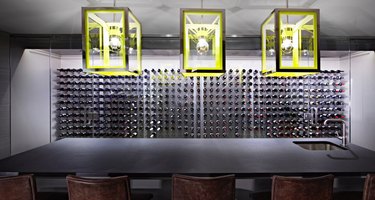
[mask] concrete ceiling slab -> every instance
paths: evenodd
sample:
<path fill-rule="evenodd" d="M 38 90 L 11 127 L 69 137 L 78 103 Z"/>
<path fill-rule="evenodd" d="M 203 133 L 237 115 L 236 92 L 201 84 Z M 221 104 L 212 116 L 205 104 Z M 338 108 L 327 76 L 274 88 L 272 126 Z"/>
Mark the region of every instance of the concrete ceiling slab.
<path fill-rule="evenodd" d="M 2 0 L 0 3 L 0 30 L 12 33 L 23 34 L 77 34 L 81 33 L 81 7 L 90 6 L 113 6 L 113 0 Z M 373 12 L 375 5 L 375 0 L 361 0 L 357 1 L 349 0 L 289 0 L 289 6 L 295 8 L 319 8 L 321 12 L 321 34 L 335 36 L 375 36 L 375 12 Z M 179 16 L 180 8 L 198 8 L 202 5 L 200 0 L 116 0 L 116 6 L 129 7 L 142 23 L 144 35 L 164 35 L 168 34 L 179 35 Z M 275 0 L 203 0 L 203 8 L 215 8 L 226 9 L 226 35 L 260 35 L 260 26 L 263 21 L 270 13 L 274 8 L 287 6 L 285 1 Z"/>

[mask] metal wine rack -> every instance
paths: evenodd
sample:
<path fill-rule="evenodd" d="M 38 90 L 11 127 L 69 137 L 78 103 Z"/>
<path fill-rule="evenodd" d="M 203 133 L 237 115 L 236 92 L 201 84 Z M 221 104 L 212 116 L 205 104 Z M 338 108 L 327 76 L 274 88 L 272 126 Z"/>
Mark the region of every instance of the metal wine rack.
<path fill-rule="evenodd" d="M 341 71 L 327 71 L 313 76 L 288 78 L 264 77 L 257 70 L 247 69 L 230 69 L 223 75 L 219 77 L 183 77 L 177 69 L 144 70 L 142 76 L 135 77 L 103 76 L 83 73 L 80 69 L 61 68 L 56 71 L 56 88 L 55 105 L 56 133 L 59 138 L 72 137 L 110 137 L 167 138 L 239 138 L 272 137 L 334 137 L 340 130 L 340 125 L 334 123 L 327 126 L 322 125 L 325 118 L 341 118 L 347 121 L 347 93 L 345 89 L 345 74 Z"/>

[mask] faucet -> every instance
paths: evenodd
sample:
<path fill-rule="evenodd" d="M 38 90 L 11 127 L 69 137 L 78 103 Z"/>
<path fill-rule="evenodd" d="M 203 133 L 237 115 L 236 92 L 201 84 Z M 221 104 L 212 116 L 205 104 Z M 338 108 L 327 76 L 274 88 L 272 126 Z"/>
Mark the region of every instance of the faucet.
<path fill-rule="evenodd" d="M 324 121 L 324 125 L 325 125 L 329 122 L 341 122 L 342 124 L 342 137 L 337 133 L 338 138 L 342 140 L 342 146 L 345 147 L 347 146 L 348 142 L 348 136 L 346 132 L 346 122 L 342 119 L 327 119 Z"/>
<path fill-rule="evenodd" d="M 316 107 L 312 107 L 311 106 L 310 111 L 309 113 L 304 113 L 304 119 L 311 120 L 312 124 L 317 124 L 318 122 L 318 109 Z"/>

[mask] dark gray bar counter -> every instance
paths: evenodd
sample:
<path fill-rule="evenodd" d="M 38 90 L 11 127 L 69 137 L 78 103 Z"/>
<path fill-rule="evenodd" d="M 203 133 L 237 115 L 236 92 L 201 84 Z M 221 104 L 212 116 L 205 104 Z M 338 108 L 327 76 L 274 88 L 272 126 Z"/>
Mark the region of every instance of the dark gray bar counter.
<path fill-rule="evenodd" d="M 337 144 L 341 142 L 337 139 L 230 139 L 134 139 L 84 138 L 61 139 L 62 140 L 4 159 L 0 161 L 0 172 L 8 172 L 31 173 L 38 175 L 49 175 L 53 176 L 79 173 L 114 174 L 125 174 L 139 178 L 168 177 L 175 173 L 195 175 L 207 175 L 234 174 L 240 178 L 271 176 L 275 174 L 286 175 L 298 175 L 307 176 L 331 173 L 337 176 L 360 176 L 370 173 L 375 173 L 375 152 L 352 144 L 348 145 L 350 150 L 322 151 L 314 151 L 306 150 L 296 145 L 292 141 L 330 141 Z"/>

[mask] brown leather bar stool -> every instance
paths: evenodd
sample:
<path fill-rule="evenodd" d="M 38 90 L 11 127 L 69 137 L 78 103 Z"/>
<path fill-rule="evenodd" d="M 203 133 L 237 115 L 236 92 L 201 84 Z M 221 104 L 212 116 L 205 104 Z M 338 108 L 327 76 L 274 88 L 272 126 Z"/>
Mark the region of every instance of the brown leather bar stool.
<path fill-rule="evenodd" d="M 333 196 L 333 187 L 334 175 L 327 175 L 322 177 L 310 178 L 297 178 L 277 176 L 273 176 L 272 187 L 272 200 L 332 200 Z"/>
<path fill-rule="evenodd" d="M 19 176 L 9 177 L 4 177 L 0 178 L 0 200 L 9 200 L 7 199 L 16 200 L 35 200 L 35 187 L 34 180 L 32 175 L 23 175 Z"/>
<path fill-rule="evenodd" d="M 363 200 L 375 200 L 375 174 L 368 174 L 366 178 L 366 179 L 364 187 Z"/>
<path fill-rule="evenodd" d="M 208 177 L 195 177 L 180 175 L 173 175 L 172 180 L 172 200 L 204 200 L 235 200 L 235 179 L 234 175 L 230 175 L 210 178 Z"/>
<path fill-rule="evenodd" d="M 129 179 L 127 176 L 123 176 L 111 178 L 99 179 L 84 178 L 75 176 L 67 176 L 67 180 L 68 192 L 69 200 L 130 200 L 130 188 Z"/>

